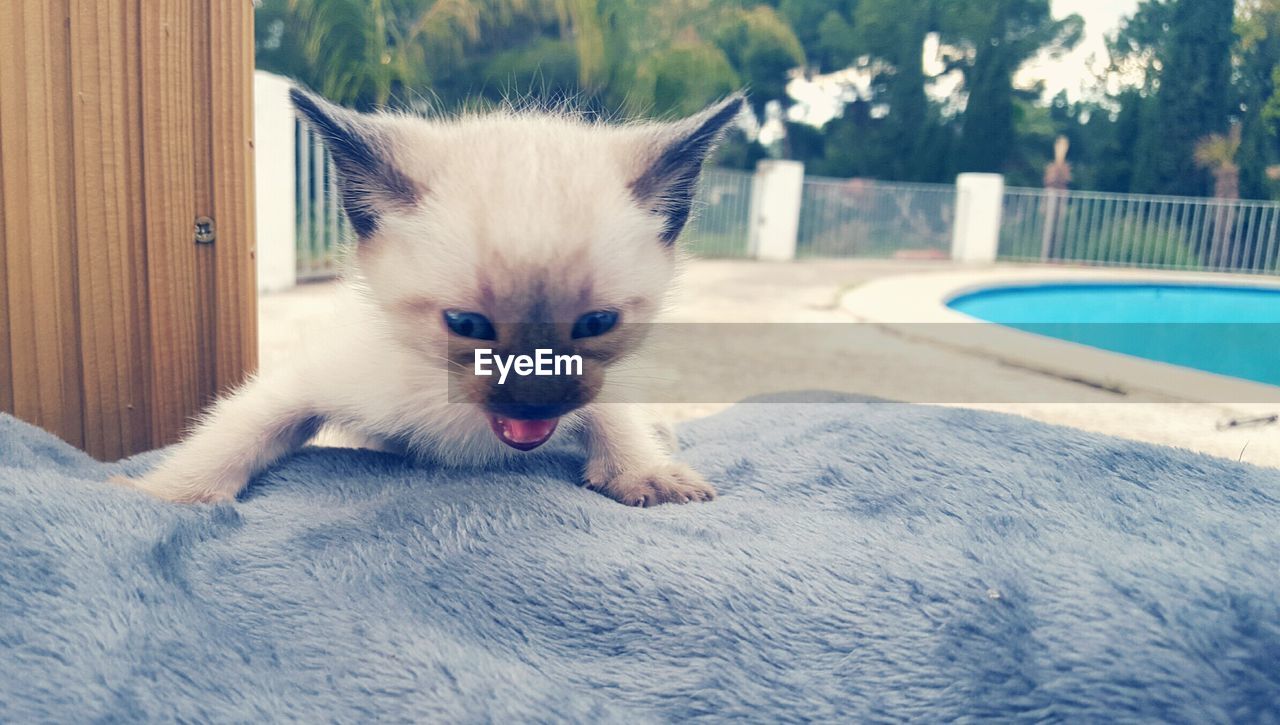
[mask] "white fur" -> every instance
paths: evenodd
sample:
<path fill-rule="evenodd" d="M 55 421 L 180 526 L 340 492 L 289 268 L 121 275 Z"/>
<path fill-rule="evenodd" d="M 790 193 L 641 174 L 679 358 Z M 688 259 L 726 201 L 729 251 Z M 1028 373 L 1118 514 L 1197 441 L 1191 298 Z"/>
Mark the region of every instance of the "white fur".
<path fill-rule="evenodd" d="M 155 470 L 129 485 L 175 502 L 232 500 L 257 473 L 305 443 L 321 422 L 446 465 L 488 462 L 521 454 L 498 441 L 478 406 L 449 401 L 444 356 L 449 334 L 440 317 L 440 308 L 474 310 L 488 303 L 490 317 L 519 314 L 518 302 L 537 292 L 565 319 L 596 309 L 617 308 L 626 324 L 652 322 L 674 278 L 677 255 L 658 240 L 664 219 L 635 200 L 628 186 L 679 125 L 602 126 L 563 116 L 506 114 L 450 121 L 381 115 L 369 121 L 388 143 L 393 163 L 424 192 L 418 204 L 380 209 L 378 230 L 359 245 L 341 314 L 326 335 L 298 351 L 289 369 L 257 378 L 219 402 Z M 653 424 L 641 410 L 627 405 L 592 403 L 564 417 L 556 436 L 583 432 L 587 447 L 584 483 L 620 501 L 635 505 L 710 499 L 715 491 L 694 472 L 672 461 Z M 626 391 L 609 391 L 610 380 L 599 398 L 621 399 Z M 435 305 L 415 313 L 414 301 L 431 300 Z"/>

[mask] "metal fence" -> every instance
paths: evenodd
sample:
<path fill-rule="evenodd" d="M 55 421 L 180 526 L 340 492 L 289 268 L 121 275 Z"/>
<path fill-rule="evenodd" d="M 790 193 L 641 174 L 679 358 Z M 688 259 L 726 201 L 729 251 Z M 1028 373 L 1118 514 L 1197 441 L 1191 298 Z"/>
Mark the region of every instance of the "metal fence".
<path fill-rule="evenodd" d="M 1004 260 L 1059 262 L 1148 268 L 1276 273 L 1280 255 L 1280 203 L 1070 191 L 1056 192 L 1042 189 L 1008 188 L 1005 194 L 998 256 Z"/>
<path fill-rule="evenodd" d="M 341 209 L 332 161 L 318 137 L 299 122 L 296 134 L 297 275 L 299 280 L 323 279 L 335 276 L 341 271 L 344 256 L 353 238 L 350 226 Z M 681 242 L 685 249 L 697 257 L 748 257 L 748 237 L 753 175 L 749 172 L 721 169 L 708 169 L 700 185 L 695 214 Z"/>
<path fill-rule="evenodd" d="M 296 125 L 296 195 L 297 227 L 296 231 L 297 275 L 299 280 L 320 279 L 336 276 L 341 269 L 343 256 L 352 237 L 350 226 L 341 208 L 332 162 L 319 137 L 298 121 Z"/>
<path fill-rule="evenodd" d="M 956 188 L 950 185 L 884 183 L 861 179 L 836 179 L 808 177 L 803 184 L 796 254 L 801 257 L 946 257 L 949 253 L 956 201 Z"/>
<path fill-rule="evenodd" d="M 754 175 L 750 172 L 713 168 L 706 171 L 699 186 L 693 219 L 682 237 L 681 244 L 688 253 L 702 257 L 746 257 L 750 255 L 748 240 Z"/>
<path fill-rule="evenodd" d="M 1149 268 L 1280 273 L 1280 203 L 1052 190 L 1010 187 L 1004 194 L 998 258 L 1010 261 L 1060 262 Z M 796 252 L 797 257 L 948 257 L 958 195 L 953 185 L 884 183 L 867 180 L 808 177 L 803 182 Z M 297 277 L 303 280 L 336 276 L 353 234 L 340 206 L 333 166 L 318 137 L 299 122 L 296 126 Z M 700 186 L 695 215 L 681 242 L 691 254 L 704 257 L 748 257 L 754 178 L 751 172 L 709 168 Z"/>

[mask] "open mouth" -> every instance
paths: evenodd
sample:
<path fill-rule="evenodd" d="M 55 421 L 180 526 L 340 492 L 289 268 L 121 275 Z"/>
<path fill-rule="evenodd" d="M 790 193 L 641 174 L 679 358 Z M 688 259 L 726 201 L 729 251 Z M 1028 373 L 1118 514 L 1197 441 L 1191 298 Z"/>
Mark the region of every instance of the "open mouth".
<path fill-rule="evenodd" d="M 559 417 L 540 420 L 523 420 L 505 417 L 490 413 L 488 417 L 491 428 L 500 441 L 513 448 L 524 451 L 533 450 L 549 440 L 556 430 Z"/>

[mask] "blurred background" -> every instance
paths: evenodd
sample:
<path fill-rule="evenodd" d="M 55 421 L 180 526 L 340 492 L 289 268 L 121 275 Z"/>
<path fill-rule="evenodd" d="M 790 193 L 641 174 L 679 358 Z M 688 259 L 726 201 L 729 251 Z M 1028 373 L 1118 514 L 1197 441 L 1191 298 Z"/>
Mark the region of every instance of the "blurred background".
<path fill-rule="evenodd" d="M 333 315 L 336 284 L 316 283 L 339 275 L 350 234 L 341 214 L 333 171 L 320 141 L 295 119 L 284 95 L 290 78 L 358 110 L 391 107 L 446 113 L 504 103 L 570 107 L 606 117 L 671 117 L 692 113 L 739 88 L 748 91 L 751 109 L 704 173 L 694 218 L 680 241 L 691 258 L 668 318 L 674 322 L 865 323 L 842 337 L 805 326 L 767 354 L 730 354 L 723 378 L 781 385 L 792 352 L 823 370 L 822 386 L 894 399 L 982 408 L 1279 466 L 1280 370 L 1267 352 L 1280 331 L 1280 94 L 1280 0 L 259 0 L 255 7 L 258 275 L 263 368 L 286 363 Z M 708 414 L 733 401 L 691 401 L 669 406 L 676 419 Z M 961 304 L 974 291 L 1006 300 L 1000 311 L 976 311 Z M 1052 323 L 1055 334 L 1005 334 L 1028 323 Z M 1170 328 L 1199 334 L 1165 346 Z"/>
<path fill-rule="evenodd" d="M 738 88 L 749 89 L 755 119 L 723 149 L 716 163 L 749 170 L 762 158 L 799 159 L 813 175 L 915 182 L 950 182 L 960 171 L 1000 172 L 1014 186 L 1040 186 L 1058 135 L 1069 139 L 1072 187 L 1085 190 L 1266 199 L 1274 197 L 1279 105 L 1275 87 L 1280 56 L 1280 0 L 967 0 L 491 0 L 260 0 L 256 9 L 257 67 L 299 80 L 334 100 L 359 108 L 429 105 L 447 111 L 469 103 L 515 98 L 555 103 L 567 99 L 596 112 L 659 115 L 686 114 Z"/>
<path fill-rule="evenodd" d="M 690 259 L 670 313 L 676 322 L 869 323 L 857 341 L 810 351 L 854 391 L 903 400 L 984 405 L 1047 420 L 1280 465 L 1280 317 L 1280 0 L 260 0 L 232 3 L 8 0 L 0 5 L 0 299 L 0 406 L 106 458 L 167 443 L 216 392 L 298 355 L 307 332 L 325 341 L 353 236 L 342 212 L 334 169 L 320 139 L 297 119 L 286 92 L 296 82 L 358 110 L 386 107 L 443 113 L 504 103 L 571 107 L 600 117 L 677 117 L 744 88 L 752 106 L 702 176 L 694 216 L 678 244 Z M 1189 325 L 1211 337 L 1154 335 L 1162 325 Z M 1028 335 L 1026 325 L 1053 324 L 1056 335 Z M 711 412 L 692 403 L 676 413 L 685 417 Z M 1098 323 L 1117 333 L 1099 338 L 1087 327 Z M 753 360 L 752 369 L 778 368 L 780 361 Z"/>

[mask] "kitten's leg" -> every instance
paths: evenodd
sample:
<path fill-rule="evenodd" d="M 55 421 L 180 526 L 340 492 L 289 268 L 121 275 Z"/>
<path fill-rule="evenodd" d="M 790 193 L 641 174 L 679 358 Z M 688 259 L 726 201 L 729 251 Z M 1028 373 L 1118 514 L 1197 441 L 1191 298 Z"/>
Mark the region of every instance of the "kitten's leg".
<path fill-rule="evenodd" d="M 697 473 L 687 466 L 672 459 L 656 436 L 653 422 L 641 407 L 622 404 L 596 404 L 587 411 L 587 439 L 588 459 L 586 474 L 588 487 L 629 506 L 650 506 L 668 502 L 679 503 L 710 500 L 715 497 L 715 490 Z"/>
<path fill-rule="evenodd" d="M 184 440 L 172 448 L 167 457 L 154 469 L 139 479 L 117 481 L 166 500 L 185 502 L 225 501 L 233 499 L 257 473 L 302 445 L 316 433 L 321 421 L 298 384 L 277 379 L 255 379 L 233 394 L 220 400 Z"/>
<path fill-rule="evenodd" d="M 674 454 L 679 448 L 678 440 L 673 427 L 668 420 L 655 418 L 651 423 L 653 432 L 658 442 L 667 454 Z"/>

